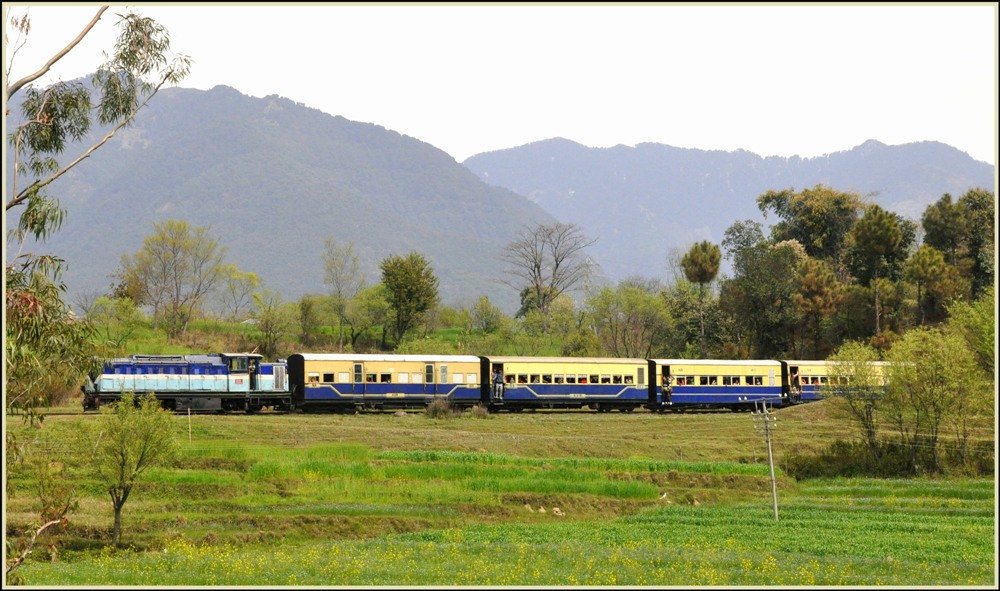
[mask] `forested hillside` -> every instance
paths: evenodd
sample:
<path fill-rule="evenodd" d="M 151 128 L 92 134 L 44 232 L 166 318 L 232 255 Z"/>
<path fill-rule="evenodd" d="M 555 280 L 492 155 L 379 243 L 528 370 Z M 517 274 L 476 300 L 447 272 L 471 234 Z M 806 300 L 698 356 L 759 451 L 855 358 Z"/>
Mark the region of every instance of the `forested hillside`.
<path fill-rule="evenodd" d="M 207 226 L 228 250 L 227 259 L 246 271 L 257 273 L 265 285 L 288 298 L 325 291 L 321 253 L 326 237 L 354 244 L 369 282 L 377 281 L 379 261 L 390 255 L 419 251 L 429 258 L 441 280 L 442 299 L 452 303 L 470 303 L 483 294 L 516 310 L 517 292 L 497 281 L 495 264 L 503 248 L 523 226 L 555 221 L 537 205 L 507 190 L 488 186 L 438 148 L 377 125 L 348 121 L 276 96 L 253 98 L 221 85 L 209 91 L 174 88 L 163 90 L 130 128 L 125 129 L 87 161 L 51 186 L 68 212 L 64 224 L 46 245 L 25 248 L 57 253 L 66 258 L 65 278 L 71 295 L 92 290 L 106 292 L 122 255 L 136 252 L 156 222 L 180 218 L 195 226 Z M 103 130 L 93 129 L 89 136 L 96 139 Z"/>

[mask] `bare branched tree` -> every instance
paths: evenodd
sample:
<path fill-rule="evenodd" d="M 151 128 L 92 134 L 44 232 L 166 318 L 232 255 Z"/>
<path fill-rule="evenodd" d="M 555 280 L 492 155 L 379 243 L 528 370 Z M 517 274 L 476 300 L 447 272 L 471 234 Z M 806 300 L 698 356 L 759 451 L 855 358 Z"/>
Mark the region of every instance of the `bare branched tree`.
<path fill-rule="evenodd" d="M 589 238 L 574 224 L 557 223 L 553 225 L 541 224 L 531 229 L 523 231 L 518 239 L 508 245 L 502 259 L 508 266 L 508 275 L 502 282 L 522 292 L 522 313 L 533 307 L 546 314 L 550 304 L 560 295 L 580 284 L 592 273 L 593 263 L 584 251 L 598 240 Z"/>
<path fill-rule="evenodd" d="M 340 328 L 339 333 L 339 348 L 343 350 L 344 338 L 344 327 L 347 321 L 347 305 L 366 287 L 366 279 L 361 269 L 359 257 L 354 253 L 354 243 L 338 244 L 334 238 L 330 237 L 325 240 L 324 250 L 322 254 L 325 272 L 324 282 L 330 286 L 330 292 Z"/>

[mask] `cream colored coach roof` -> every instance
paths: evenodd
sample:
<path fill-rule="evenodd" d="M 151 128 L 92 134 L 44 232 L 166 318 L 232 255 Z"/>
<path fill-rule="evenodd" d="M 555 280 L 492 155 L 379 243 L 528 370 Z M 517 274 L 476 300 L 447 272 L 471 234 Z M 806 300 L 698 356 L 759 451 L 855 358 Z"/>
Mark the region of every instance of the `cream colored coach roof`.
<path fill-rule="evenodd" d="M 480 362 L 480 357 L 468 355 L 418 355 L 396 354 L 335 354 L 313 353 L 296 354 L 300 356 L 306 361 L 338 361 L 379 362 L 383 361 L 406 362 L 422 362 L 426 363 L 437 362 L 453 362 L 457 363 L 466 362 Z"/>

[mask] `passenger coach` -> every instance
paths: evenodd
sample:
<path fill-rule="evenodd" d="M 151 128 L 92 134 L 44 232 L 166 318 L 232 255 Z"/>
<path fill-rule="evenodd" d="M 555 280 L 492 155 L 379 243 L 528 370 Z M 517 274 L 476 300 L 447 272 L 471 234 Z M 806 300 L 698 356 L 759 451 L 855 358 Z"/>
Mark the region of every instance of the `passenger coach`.
<path fill-rule="evenodd" d="M 324 409 L 401 408 L 427 405 L 436 399 L 445 399 L 458 406 L 471 406 L 486 401 L 488 381 L 482 379 L 486 365 L 479 356 L 390 355 L 368 354 L 317 354 L 303 353 L 291 355 L 288 360 L 291 394 L 295 407 L 303 410 Z"/>
<path fill-rule="evenodd" d="M 788 365 L 785 361 L 767 360 L 748 360 L 742 361 L 675 359 L 655 359 L 650 361 L 650 372 L 655 382 L 656 410 L 668 410 L 686 407 L 728 407 L 734 410 L 751 410 L 756 401 L 767 401 L 776 405 L 789 403 Z"/>
<path fill-rule="evenodd" d="M 793 402 L 821 400 L 824 395 L 824 390 L 853 387 L 845 373 L 851 373 L 856 377 L 868 382 L 868 386 L 881 390 L 885 384 L 887 363 L 880 361 L 865 363 L 869 376 L 857 375 L 858 368 L 853 368 L 852 372 L 838 371 L 838 362 L 819 360 L 790 360 L 786 362 L 789 368 L 790 393 Z"/>
<path fill-rule="evenodd" d="M 532 408 L 581 408 L 586 406 L 604 413 L 613 410 L 628 411 L 645 406 L 650 402 L 650 391 L 647 380 L 648 362 L 643 359 L 613 358 L 491 357 L 487 358 L 492 376 L 498 370 L 503 377 L 503 385 L 499 393 L 492 391 L 493 405 L 513 410 Z"/>

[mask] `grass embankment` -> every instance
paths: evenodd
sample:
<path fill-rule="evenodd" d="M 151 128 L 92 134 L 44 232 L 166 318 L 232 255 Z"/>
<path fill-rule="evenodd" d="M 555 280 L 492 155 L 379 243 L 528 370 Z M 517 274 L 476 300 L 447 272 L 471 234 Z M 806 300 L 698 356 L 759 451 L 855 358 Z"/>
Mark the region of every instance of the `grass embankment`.
<path fill-rule="evenodd" d="M 747 414 L 726 413 L 671 415 L 564 412 L 430 419 L 422 414 L 193 416 L 190 443 L 187 417 L 176 417 L 182 450 L 173 466 L 152 470 L 125 507 L 124 542 L 133 549 L 115 552 L 102 549 L 108 540 L 112 513 L 106 494 L 77 467 L 83 500 L 63 538 L 58 562 L 35 562 L 21 569 L 27 583 L 43 585 L 369 585 L 599 585 L 778 584 L 801 585 L 987 585 L 993 582 L 995 559 L 995 501 L 993 480 L 911 480 L 840 479 L 797 482 L 779 473 L 780 522 L 772 521 L 766 451 Z M 791 450 L 818 449 L 850 429 L 824 402 L 780 411 L 775 445 L 778 456 Z M 31 481 L 22 481 L 8 504 L 8 523 L 23 528 L 32 518 Z M 43 427 L 68 443 L 75 426 L 91 417 L 51 416 Z M 67 466 L 85 460 L 82 446 L 67 446 Z"/>

